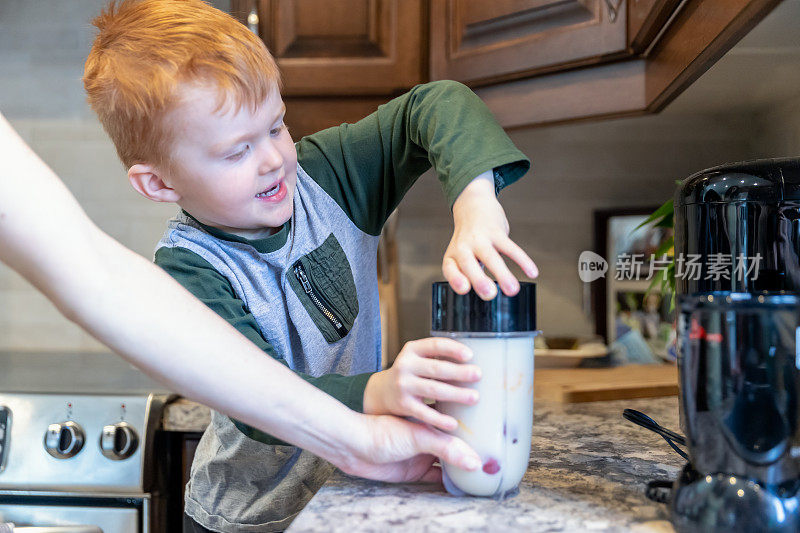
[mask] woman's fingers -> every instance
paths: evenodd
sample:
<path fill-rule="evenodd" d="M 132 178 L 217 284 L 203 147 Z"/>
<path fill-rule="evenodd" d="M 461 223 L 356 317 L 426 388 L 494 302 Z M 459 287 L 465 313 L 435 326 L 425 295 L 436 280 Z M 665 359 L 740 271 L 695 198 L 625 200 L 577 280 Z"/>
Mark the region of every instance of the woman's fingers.
<path fill-rule="evenodd" d="M 416 447 L 421 453 L 428 453 L 437 457 L 446 462 L 470 471 L 475 470 L 481 466 L 481 460 L 477 453 L 462 440 L 456 437 L 449 435 L 421 426 L 417 426 L 413 431 L 413 436 Z"/>
<path fill-rule="evenodd" d="M 419 482 L 428 483 L 442 483 L 442 472 L 441 467 L 432 464 L 426 472 L 421 476 L 418 479 Z"/>
<path fill-rule="evenodd" d="M 428 424 L 444 431 L 452 431 L 456 429 L 458 425 L 456 419 L 451 416 L 441 413 L 430 407 L 419 399 L 413 399 L 406 407 L 407 414 L 421 422 Z"/>

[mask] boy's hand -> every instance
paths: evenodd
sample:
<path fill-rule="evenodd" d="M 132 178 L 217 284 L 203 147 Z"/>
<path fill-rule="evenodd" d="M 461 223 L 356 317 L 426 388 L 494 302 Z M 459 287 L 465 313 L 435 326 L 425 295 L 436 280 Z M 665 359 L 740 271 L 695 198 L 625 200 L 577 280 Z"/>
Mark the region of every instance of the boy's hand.
<path fill-rule="evenodd" d="M 504 254 L 520 266 L 525 274 L 530 278 L 538 277 L 538 269 L 531 258 L 515 243 L 509 238 L 509 225 L 503 209 L 496 198 L 491 170 L 483 174 L 471 182 L 460 194 L 453 205 L 454 233 L 445 253 L 442 268 L 444 276 L 456 293 L 465 294 L 473 287 L 478 295 L 486 301 L 496 297 L 496 286 L 483 270 L 482 265 L 488 268 L 495 277 L 504 293 L 510 296 L 519 292 L 519 284 L 500 254 Z"/>
<path fill-rule="evenodd" d="M 363 406 L 365 414 L 391 414 L 411 417 L 446 431 L 454 430 L 458 424 L 453 417 L 440 413 L 424 403 L 424 398 L 440 401 L 450 401 L 474 405 L 479 400 L 477 391 L 452 385 L 446 381 L 473 382 L 480 380 L 480 369 L 474 365 L 461 364 L 471 359 L 472 353 L 469 348 L 449 338 L 437 337 L 408 342 L 398 355 L 391 368 L 373 375 L 368 381 L 365 389 Z M 457 363 L 437 359 L 437 357 L 449 358 Z"/>

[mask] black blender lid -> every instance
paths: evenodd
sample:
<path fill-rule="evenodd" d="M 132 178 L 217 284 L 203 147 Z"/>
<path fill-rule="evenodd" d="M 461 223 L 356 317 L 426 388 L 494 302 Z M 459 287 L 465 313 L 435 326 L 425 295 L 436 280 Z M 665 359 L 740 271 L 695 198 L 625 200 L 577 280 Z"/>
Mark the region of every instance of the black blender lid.
<path fill-rule="evenodd" d="M 453 291 L 448 282 L 435 282 L 432 286 L 432 331 L 453 332 L 482 332 L 505 333 L 536 331 L 536 284 L 528 282 L 520 282 L 520 291 L 514 296 L 505 296 L 497 285 L 497 296 L 489 301 L 484 301 L 473 290 L 462 296 Z"/>
<path fill-rule="evenodd" d="M 675 203 L 676 207 L 693 204 L 741 202 L 751 201 L 764 202 L 774 202 L 792 200 L 800 201 L 800 158 L 777 158 L 746 161 L 721 165 L 704 170 L 694 174 L 682 182 L 676 194 Z"/>

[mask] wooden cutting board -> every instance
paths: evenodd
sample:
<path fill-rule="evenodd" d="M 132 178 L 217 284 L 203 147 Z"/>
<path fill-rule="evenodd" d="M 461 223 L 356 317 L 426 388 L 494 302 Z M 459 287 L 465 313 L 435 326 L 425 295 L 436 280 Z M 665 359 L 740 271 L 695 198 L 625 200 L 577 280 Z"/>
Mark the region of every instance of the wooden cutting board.
<path fill-rule="evenodd" d="M 613 368 L 601 368 L 543 369 L 535 371 L 534 384 L 534 398 L 537 399 L 569 403 L 668 396 L 678 395 L 678 374 L 676 365 L 630 365 Z"/>

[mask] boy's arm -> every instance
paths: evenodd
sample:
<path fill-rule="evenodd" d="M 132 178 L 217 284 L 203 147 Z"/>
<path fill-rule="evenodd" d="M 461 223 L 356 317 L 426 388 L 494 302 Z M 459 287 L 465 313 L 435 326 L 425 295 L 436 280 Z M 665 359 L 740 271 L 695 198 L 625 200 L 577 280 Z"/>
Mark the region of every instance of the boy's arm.
<path fill-rule="evenodd" d="M 509 238 L 509 226 L 503 210 L 496 198 L 497 192 L 523 175 L 530 168 L 530 162 L 513 144 L 480 99 L 464 85 L 454 81 L 439 81 L 416 86 L 409 92 L 380 107 L 375 113 L 352 125 L 344 124 L 301 139 L 297 146 L 298 162 L 331 195 L 362 231 L 378 236 L 385 221 L 417 178 L 432 165 L 440 179 L 448 202 L 453 210 L 455 230 L 442 264 L 443 274 L 456 292 L 464 294 L 472 288 L 485 300 L 496 296 L 495 285 L 481 267 L 486 266 L 496 277 L 502 290 L 509 295 L 517 294 L 519 284 L 500 254 L 510 257 L 531 278 L 538 276 L 538 269 L 529 256 Z"/>
<path fill-rule="evenodd" d="M 520 178 L 530 167 L 529 159 L 516 148 L 480 99 L 465 85 L 453 81 L 436 81 L 415 87 L 405 94 L 379 107 L 377 111 L 354 124 L 343 124 L 303 138 L 297 144 L 298 162 L 344 210 L 361 230 L 378 236 L 385 221 L 417 178 L 432 166 L 440 179 L 448 204 L 452 207 L 458 196 L 474 178 L 488 171 L 492 174 L 496 192 Z"/>
<path fill-rule="evenodd" d="M 229 281 L 204 259 L 190 250 L 178 247 L 169 248 L 163 247 L 155 253 L 155 262 L 191 293 L 228 322 L 263 351 L 288 367 L 287 361 L 280 356 L 271 344 L 264 339 L 255 318 L 247 309 L 243 301 L 237 297 Z M 349 376 L 331 374 L 315 377 L 298 372 L 294 373 L 312 385 L 332 396 L 354 411 L 363 413 L 363 401 L 366 384 L 372 373 L 368 373 Z M 232 419 L 237 428 L 249 437 L 267 444 L 285 445 L 288 444 L 238 420 Z"/>

